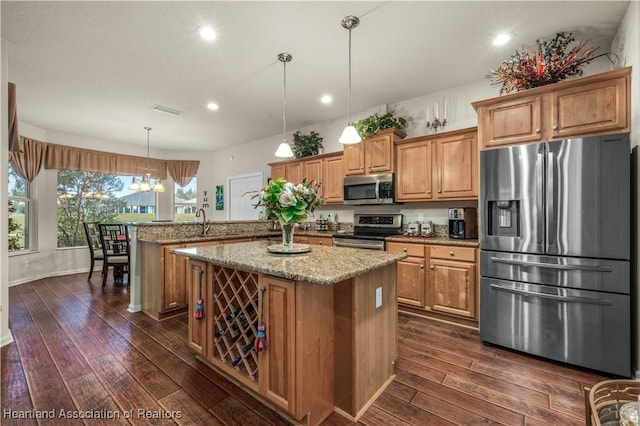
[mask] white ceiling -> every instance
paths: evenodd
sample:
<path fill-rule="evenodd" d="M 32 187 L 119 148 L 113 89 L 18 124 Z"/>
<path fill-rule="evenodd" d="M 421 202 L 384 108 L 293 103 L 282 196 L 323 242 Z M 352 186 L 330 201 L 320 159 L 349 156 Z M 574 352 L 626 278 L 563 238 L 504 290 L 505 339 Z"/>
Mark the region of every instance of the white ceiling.
<path fill-rule="evenodd" d="M 281 51 L 294 55 L 287 67 L 287 128 L 291 130 L 347 115 L 348 32 L 339 25 L 343 17 L 352 14 L 361 18 L 360 26 L 352 31 L 353 112 L 481 80 L 517 49 L 534 46 L 536 38 L 549 38 L 559 31 L 573 31 L 577 39 L 589 39 L 606 53 L 629 2 L 594 1 L 580 2 L 393 1 L 379 2 L 307 1 L 297 2 L 275 1 L 124 2 L 120 1 L 17 2 L 1 1 L 1 32 L 9 47 L 9 80 L 17 84 L 19 120 L 41 128 L 146 146 L 145 126 L 152 126 L 152 148 L 207 151 L 282 133 L 283 66 L 276 58 Z M 216 28 L 219 37 L 211 43 L 201 40 L 194 29 L 206 23 Z M 502 31 L 511 31 L 515 39 L 505 47 L 495 48 L 491 43 L 493 36 Z M 154 112 L 150 108 L 157 103 L 183 111 L 179 118 Z M 329 107 L 318 102 L 322 94 L 332 94 L 334 101 Z M 210 101 L 218 102 L 221 109 L 213 113 L 204 106 Z"/>

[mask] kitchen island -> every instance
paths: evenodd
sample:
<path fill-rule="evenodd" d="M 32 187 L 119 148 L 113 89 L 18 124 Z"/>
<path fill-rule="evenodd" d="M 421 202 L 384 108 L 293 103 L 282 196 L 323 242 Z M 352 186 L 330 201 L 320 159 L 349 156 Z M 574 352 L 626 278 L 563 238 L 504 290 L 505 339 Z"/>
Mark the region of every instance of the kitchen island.
<path fill-rule="evenodd" d="M 229 378 L 260 400 L 278 410 L 292 421 L 304 424 L 319 424 L 334 411 L 352 420 L 356 420 L 393 379 L 397 345 L 396 264 L 405 254 L 347 248 L 312 246 L 311 252 L 293 255 L 271 254 L 266 248 L 274 242 L 260 241 L 245 243 L 177 249 L 173 253 L 189 257 L 189 285 L 191 302 L 189 310 L 189 344 L 198 354 L 199 359 Z M 264 322 L 267 346 L 263 352 L 256 349 L 259 322 Z M 203 301 L 204 317 L 196 320 L 197 298 Z"/>

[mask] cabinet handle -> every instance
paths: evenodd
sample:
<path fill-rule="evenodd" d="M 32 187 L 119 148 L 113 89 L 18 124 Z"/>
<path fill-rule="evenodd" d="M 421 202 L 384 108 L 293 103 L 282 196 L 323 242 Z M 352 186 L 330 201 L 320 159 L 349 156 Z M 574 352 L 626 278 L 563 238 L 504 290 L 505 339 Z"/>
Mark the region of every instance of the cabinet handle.
<path fill-rule="evenodd" d="M 558 126 L 556 125 L 554 125 L 553 128 L 553 130 L 558 130 Z"/>
<path fill-rule="evenodd" d="M 541 131 L 541 129 L 540 128 L 536 128 L 535 131 L 535 132 L 539 134 Z"/>
<path fill-rule="evenodd" d="M 423 269 L 424 269 L 424 264 L 420 264 L 420 268 Z"/>
<path fill-rule="evenodd" d="M 407 248 L 403 248 L 403 252 L 407 252 Z"/>
<path fill-rule="evenodd" d="M 450 251 L 449 254 L 450 256 L 454 256 L 454 252 L 452 251 Z"/>
<path fill-rule="evenodd" d="M 427 190 L 427 194 L 431 194 L 432 191 L 431 190 Z"/>
<path fill-rule="evenodd" d="M 433 270 L 436 268 L 432 265 L 431 264 L 429 268 L 432 270 Z"/>

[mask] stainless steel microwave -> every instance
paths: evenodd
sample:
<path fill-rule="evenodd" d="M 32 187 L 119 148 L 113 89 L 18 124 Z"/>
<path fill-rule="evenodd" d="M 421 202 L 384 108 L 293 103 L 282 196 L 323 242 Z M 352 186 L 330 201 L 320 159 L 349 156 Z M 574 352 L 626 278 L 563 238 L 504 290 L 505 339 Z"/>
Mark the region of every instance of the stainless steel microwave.
<path fill-rule="evenodd" d="M 363 175 L 357 176 L 344 176 L 344 204 L 351 205 L 378 204 L 390 204 L 394 203 L 395 182 L 393 173 L 385 174 Z"/>

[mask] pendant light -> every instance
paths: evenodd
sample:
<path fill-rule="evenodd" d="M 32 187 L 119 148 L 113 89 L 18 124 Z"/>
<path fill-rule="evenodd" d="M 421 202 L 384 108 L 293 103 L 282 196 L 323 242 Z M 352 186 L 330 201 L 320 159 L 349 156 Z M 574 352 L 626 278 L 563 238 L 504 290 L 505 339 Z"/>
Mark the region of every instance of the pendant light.
<path fill-rule="evenodd" d="M 285 53 L 278 54 L 278 59 L 283 63 L 284 73 L 283 98 L 283 140 L 276 151 L 275 156 L 279 157 L 288 158 L 295 156 L 286 140 L 286 64 L 292 60 L 292 55 Z"/>
<path fill-rule="evenodd" d="M 149 162 L 150 156 L 150 141 L 149 136 L 151 127 L 145 126 L 144 128 L 147 132 L 147 165 L 146 169 L 147 171 L 139 182 L 135 176 L 132 178 L 132 182 L 128 190 L 143 192 L 164 192 L 164 188 L 160 178 L 157 179 L 153 185 L 152 181 Z"/>
<path fill-rule="evenodd" d="M 349 60 L 348 64 L 349 72 L 349 83 L 348 87 L 349 105 L 349 121 L 347 126 L 343 131 L 339 139 L 340 144 L 353 144 L 361 142 L 362 140 L 352 122 L 351 109 L 352 99 L 351 76 L 351 30 L 357 27 L 360 21 L 356 16 L 350 15 L 343 19 L 341 23 L 343 27 L 349 31 Z"/>

